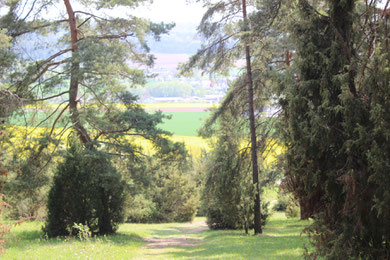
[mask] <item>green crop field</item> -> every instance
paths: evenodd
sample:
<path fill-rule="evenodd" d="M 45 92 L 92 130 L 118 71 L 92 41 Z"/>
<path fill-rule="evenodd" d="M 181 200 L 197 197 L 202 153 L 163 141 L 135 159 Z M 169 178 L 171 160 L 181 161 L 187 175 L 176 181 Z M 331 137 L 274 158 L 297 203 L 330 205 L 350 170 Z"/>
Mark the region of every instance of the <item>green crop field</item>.
<path fill-rule="evenodd" d="M 206 109 L 210 108 L 215 107 L 215 104 L 209 103 L 204 103 L 198 102 L 200 103 L 150 103 L 142 104 L 146 110 L 155 110 L 167 108 L 201 108 Z"/>
<path fill-rule="evenodd" d="M 170 120 L 165 119 L 163 124 L 160 127 L 165 130 L 172 132 L 174 135 L 187 136 L 197 136 L 197 132 L 202 125 L 210 114 L 210 112 L 169 112 L 163 113 L 172 117 Z"/>
<path fill-rule="evenodd" d="M 171 119 L 164 119 L 163 123 L 159 127 L 170 132 L 174 135 L 187 136 L 197 136 L 197 131 L 202 125 L 210 114 L 210 112 L 162 112 L 166 115 L 171 116 Z M 12 115 L 9 124 L 14 125 L 21 126 L 25 126 L 26 124 L 30 126 L 36 126 L 40 124 L 39 126 L 44 127 L 52 127 L 52 126 L 57 114 L 51 116 L 49 119 L 45 120 L 53 111 L 34 111 L 29 110 Z M 168 107 L 169 103 L 165 104 L 165 108 L 176 108 L 180 110 L 179 104 L 172 104 L 172 107 Z M 55 126 L 59 128 L 64 127 L 66 122 L 59 121 Z M 188 107 L 180 107 L 183 108 L 196 108 L 195 105 L 187 104 Z M 160 107 L 159 105 L 155 106 L 148 105 L 147 108 L 150 109 Z"/>

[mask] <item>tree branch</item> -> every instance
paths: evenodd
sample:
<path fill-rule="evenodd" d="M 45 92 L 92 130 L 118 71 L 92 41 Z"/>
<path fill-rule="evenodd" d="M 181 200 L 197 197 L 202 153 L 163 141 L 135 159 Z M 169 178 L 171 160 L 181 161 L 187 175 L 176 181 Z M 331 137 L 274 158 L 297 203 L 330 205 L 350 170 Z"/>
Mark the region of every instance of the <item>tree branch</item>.
<path fill-rule="evenodd" d="M 117 34 L 105 35 L 93 36 L 89 36 L 82 38 L 77 41 L 79 41 L 87 39 L 100 39 L 98 40 L 105 39 L 124 39 L 128 37 L 131 37 L 135 35 L 134 33 L 123 33 L 121 34 Z"/>
<path fill-rule="evenodd" d="M 80 85 L 90 90 L 97 99 L 99 103 L 107 109 L 109 110 L 108 106 L 102 102 L 98 95 L 96 93 L 93 89 L 84 83 L 83 82 L 79 82 Z"/>
<path fill-rule="evenodd" d="M 65 92 L 60 93 L 56 95 L 40 99 L 30 100 L 30 101 L 34 102 L 38 102 L 47 100 L 57 97 L 61 96 L 65 94 L 69 93 L 69 91 L 65 91 Z"/>
<path fill-rule="evenodd" d="M 67 20 L 59 20 L 51 23 L 46 24 L 34 27 L 31 28 L 27 30 L 19 32 L 11 33 L 10 36 L 14 38 L 20 36 L 24 34 L 33 32 L 39 29 L 40 29 L 51 26 L 57 24 L 69 21 Z"/>
<path fill-rule="evenodd" d="M 67 104 L 57 117 L 54 122 L 51 129 L 49 136 L 51 136 L 55 128 L 55 126 L 60 117 L 62 116 L 65 111 L 69 106 L 69 104 Z"/>

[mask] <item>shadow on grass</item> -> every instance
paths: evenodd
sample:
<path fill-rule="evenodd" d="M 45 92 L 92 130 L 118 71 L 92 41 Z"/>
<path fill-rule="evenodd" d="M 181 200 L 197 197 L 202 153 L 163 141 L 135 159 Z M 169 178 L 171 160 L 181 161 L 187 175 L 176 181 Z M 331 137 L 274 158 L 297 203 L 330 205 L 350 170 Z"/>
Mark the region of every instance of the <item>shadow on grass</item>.
<path fill-rule="evenodd" d="M 100 236 L 93 239 L 102 239 L 102 241 L 121 245 L 132 244 L 135 242 L 142 242 L 142 237 L 136 234 L 130 233 L 116 233 L 116 234 L 108 236 Z"/>

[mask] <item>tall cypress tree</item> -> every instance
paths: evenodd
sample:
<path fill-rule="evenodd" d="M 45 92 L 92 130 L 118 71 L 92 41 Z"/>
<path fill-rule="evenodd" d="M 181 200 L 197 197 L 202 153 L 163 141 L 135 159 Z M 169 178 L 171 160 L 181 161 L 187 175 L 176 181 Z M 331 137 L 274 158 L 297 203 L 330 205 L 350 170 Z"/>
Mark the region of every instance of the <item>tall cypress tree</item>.
<path fill-rule="evenodd" d="M 287 147 L 287 163 L 286 180 L 302 204 L 305 217 L 314 217 L 314 223 L 309 229 L 313 242 L 316 246 L 318 255 L 333 259 L 357 258 L 372 259 L 388 259 L 390 255 L 389 246 L 389 226 L 390 200 L 385 191 L 389 186 L 389 143 L 386 138 L 389 121 L 387 101 L 389 84 L 389 52 L 387 42 L 388 24 L 383 16 L 374 8 L 368 5 L 364 8 L 358 6 L 355 0 L 338 1 L 334 0 L 321 1 L 322 10 L 305 0 L 300 0 L 298 6 L 300 14 L 298 22 L 293 25 L 293 36 L 296 47 L 296 73 L 291 76 L 291 84 L 286 87 L 281 102 L 284 110 L 283 117 L 285 124 L 285 140 Z"/>

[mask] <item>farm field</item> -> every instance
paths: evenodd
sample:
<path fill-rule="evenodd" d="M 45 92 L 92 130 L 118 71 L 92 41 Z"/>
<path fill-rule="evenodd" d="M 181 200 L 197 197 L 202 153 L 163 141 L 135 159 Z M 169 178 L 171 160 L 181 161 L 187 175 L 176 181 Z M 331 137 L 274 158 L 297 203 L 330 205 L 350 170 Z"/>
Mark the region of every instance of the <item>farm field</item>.
<path fill-rule="evenodd" d="M 171 112 L 162 112 L 166 115 L 172 117 L 169 119 L 164 119 L 162 124 L 158 126 L 162 129 L 170 132 L 174 135 L 193 136 L 197 136 L 197 131 L 209 116 L 210 112 L 191 111 L 183 112 Z M 52 127 L 53 121 L 55 119 L 55 115 L 49 120 L 43 121 L 48 115 L 48 113 L 39 111 L 41 112 L 34 113 L 31 111 L 26 111 L 25 113 L 13 116 L 10 122 L 10 125 L 25 126 L 27 121 L 28 125 L 44 127 Z M 56 127 L 61 128 L 65 126 L 66 122 L 59 121 L 56 125 Z"/>
<path fill-rule="evenodd" d="M 187 136 L 197 136 L 199 128 L 203 125 L 208 116 L 209 116 L 210 112 L 164 112 L 164 114 L 171 116 L 171 120 L 164 120 L 164 122 L 161 126 L 162 129 L 172 132 L 174 135 Z"/>
<path fill-rule="evenodd" d="M 45 238 L 41 229 L 42 223 L 37 221 L 24 223 L 14 228 L 11 240 L 6 249 L 6 253 L 1 258 L 6 259 L 302 259 L 303 246 L 308 243 L 307 238 L 300 231 L 310 223 L 296 219 L 287 219 L 283 213 L 274 213 L 265 228 L 262 236 L 245 235 L 242 231 L 228 231 L 224 230 L 218 231 L 208 230 L 204 223 L 204 218 L 196 218 L 193 223 L 144 224 L 122 224 L 116 235 L 93 238 L 82 240 L 67 237 L 51 239 Z"/>
<path fill-rule="evenodd" d="M 172 133 L 171 140 L 179 142 L 184 142 L 187 148 L 192 155 L 196 157 L 200 154 L 203 149 L 208 149 L 208 144 L 205 140 L 197 136 L 199 128 L 204 124 L 205 120 L 209 117 L 211 113 L 208 109 L 212 108 L 215 104 L 205 103 L 149 103 L 143 105 L 146 110 L 152 112 L 159 110 L 163 112 L 166 115 L 171 117 L 171 119 L 164 119 L 162 124 L 159 125 L 160 128 L 169 132 Z M 52 121 L 54 120 L 55 116 L 45 121 L 43 120 L 52 112 L 50 111 L 56 107 L 48 105 L 45 109 L 48 111 L 39 111 L 35 113 L 32 112 L 33 107 L 26 106 L 28 109 L 22 113 L 17 114 L 12 117 L 10 123 L 17 133 L 16 135 L 22 135 L 22 133 L 31 133 L 30 137 L 35 138 L 39 136 L 43 132 L 52 126 Z M 146 141 L 139 138 L 134 138 L 134 141 L 139 145 L 143 146 L 146 153 L 151 152 L 151 145 Z M 59 121 L 56 125 L 55 133 L 60 133 L 66 123 Z M 275 157 L 275 155 L 271 155 L 267 158 L 265 163 L 270 164 Z M 30 126 L 39 126 L 33 131 L 35 127 L 30 127 L 26 130 L 23 126 L 25 126 L 27 121 Z M 279 154 L 283 150 L 279 147 L 276 147 L 276 154 Z M 68 136 L 64 132 L 63 137 Z"/>
<path fill-rule="evenodd" d="M 181 103 L 177 102 L 179 103 L 150 103 L 142 104 L 146 110 L 159 110 L 176 108 L 180 109 L 189 108 L 208 109 L 215 107 L 215 104 L 209 103 L 200 102 L 198 103 Z"/>
<path fill-rule="evenodd" d="M 214 105 L 213 104 L 207 103 L 151 103 L 141 105 L 148 111 L 152 112 L 160 110 L 165 114 L 171 117 L 171 119 L 164 119 L 162 124 L 158 126 L 164 130 L 171 132 L 174 135 L 170 138 L 175 141 L 184 142 L 188 150 L 195 156 L 199 154 L 202 149 L 207 149 L 207 144 L 203 139 L 197 136 L 197 132 L 210 113 L 206 110 Z M 35 137 L 39 136 L 46 128 L 51 128 L 52 123 L 56 116 L 52 116 L 49 120 L 43 120 L 53 112 L 56 107 L 53 105 L 49 105 L 44 108 L 38 108 L 27 106 L 26 111 L 13 115 L 9 123 L 11 126 L 19 126 L 17 130 L 19 134 L 27 132 L 32 134 Z M 142 145 L 146 151 L 150 147 L 146 141 L 141 141 L 139 138 L 136 142 Z M 60 132 L 62 127 L 67 123 L 59 121 L 56 125 L 57 128 L 55 132 Z M 31 131 L 35 128 L 30 127 L 27 131 L 22 128 L 27 124 L 31 126 L 38 126 L 35 131 Z M 34 112 L 33 109 L 39 109 L 39 112 Z"/>

